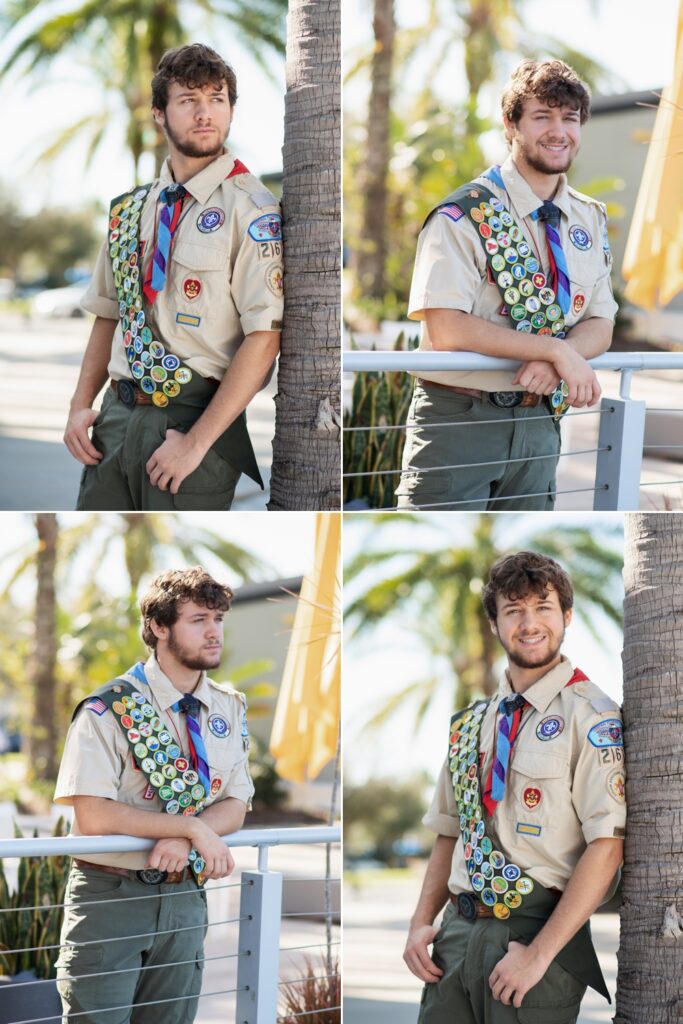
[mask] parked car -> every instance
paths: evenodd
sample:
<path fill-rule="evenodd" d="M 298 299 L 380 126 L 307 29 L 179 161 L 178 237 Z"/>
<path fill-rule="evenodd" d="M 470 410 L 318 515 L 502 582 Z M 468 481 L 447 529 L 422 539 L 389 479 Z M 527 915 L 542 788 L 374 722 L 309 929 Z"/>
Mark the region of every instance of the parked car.
<path fill-rule="evenodd" d="M 66 287 L 41 291 L 33 298 L 32 308 L 35 315 L 48 317 L 81 317 L 86 315 L 79 305 L 87 287 L 87 282 L 78 282 L 80 283 Z"/>

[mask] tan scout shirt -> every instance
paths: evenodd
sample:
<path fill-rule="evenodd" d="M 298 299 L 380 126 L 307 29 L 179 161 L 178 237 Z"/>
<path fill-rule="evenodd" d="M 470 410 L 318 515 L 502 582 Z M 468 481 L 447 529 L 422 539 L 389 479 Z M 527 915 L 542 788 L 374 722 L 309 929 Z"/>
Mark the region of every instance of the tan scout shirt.
<path fill-rule="evenodd" d="M 523 693 L 531 707 L 526 707 L 511 754 L 504 796 L 491 817 L 484 815 L 487 833 L 510 860 L 543 886 L 563 890 L 587 844 L 598 838 L 623 838 L 625 829 L 624 762 L 623 745 L 594 746 L 600 739 L 594 730 L 600 723 L 622 718 L 618 706 L 590 681 L 567 684 L 575 671 L 566 659 Z M 472 891 L 465 861 L 451 774 L 447 760 L 439 776 L 433 801 L 422 823 L 440 835 L 457 837 L 448 886 L 453 893 Z M 481 725 L 480 750 L 486 752 L 480 774 L 483 789 L 492 762 L 498 703 L 513 692 L 505 673 L 498 692 L 489 705 Z"/>
<path fill-rule="evenodd" d="M 504 327 L 513 328 L 510 317 L 499 314 L 503 302 L 498 287 L 488 281 L 486 256 L 474 224 L 466 215 L 456 222 L 448 216 L 435 213 L 419 236 L 409 302 L 409 319 L 425 321 L 425 309 L 440 308 L 460 310 Z M 605 208 L 595 200 L 570 188 L 563 173 L 553 202 L 561 209 L 560 235 L 569 270 L 571 303 L 565 322 L 569 330 L 583 319 L 598 317 L 613 321 L 618 308 L 613 296 L 610 279 L 611 259 L 607 240 Z M 542 203 L 522 176 L 509 156 L 500 168 L 508 193 L 488 179 L 475 179 L 496 195 L 508 208 L 541 265 L 543 274 L 549 276 L 549 262 L 544 223 L 532 219 L 531 215 Z M 513 373 L 500 371 L 460 371 L 420 372 L 416 376 L 438 382 L 487 390 L 524 390 L 519 386 L 511 387 Z M 581 250 L 570 240 L 570 229 L 575 226 L 583 228 L 591 239 L 590 248 Z M 420 350 L 433 350 L 427 328 L 423 322 Z"/>
<path fill-rule="evenodd" d="M 246 172 L 227 178 L 236 163 L 234 157 L 227 151 L 184 184 L 190 195 L 185 199 L 180 221 L 173 237 L 165 288 L 158 294 L 151 308 L 143 296 L 143 309 L 154 336 L 201 376 L 221 379 L 245 336 L 256 331 L 280 330 L 283 313 L 282 241 L 254 239 L 261 233 L 254 222 L 268 214 L 280 214 L 276 199 L 256 177 Z M 92 280 L 81 302 L 84 309 L 98 316 L 119 320 L 119 308 L 106 239 L 98 256 Z M 154 183 L 141 212 L 140 233 L 142 248 L 141 282 L 145 280 L 155 246 L 157 225 L 162 205 L 157 201 L 161 190 L 173 181 L 168 157 L 158 178 Z M 119 321 L 115 332 L 108 371 L 112 379 L 131 378 Z M 213 231 L 199 229 L 203 212 L 218 209 L 225 219 Z"/>
<path fill-rule="evenodd" d="M 54 797 L 56 803 L 73 804 L 73 796 L 95 796 L 120 801 L 141 810 L 161 812 L 162 804 L 143 774 L 136 766 L 127 738 L 112 712 L 107 710 L 100 714 L 83 705 L 68 731 Z M 192 694 L 201 702 L 200 726 L 208 757 L 212 789 L 205 806 L 234 796 L 249 806 L 254 790 L 248 767 L 248 750 L 242 736 L 242 722 L 246 707 L 244 696 L 228 685 L 217 685 L 204 674 Z M 182 696 L 161 669 L 153 655 L 144 665 L 151 695 L 150 702 L 176 738 L 184 756 L 189 754 L 185 714 L 170 709 Z M 86 854 L 84 860 L 137 870 L 145 867 L 149 852 Z M 209 717 L 219 715 L 228 725 L 225 735 L 219 736 L 209 728 Z M 148 692 L 134 676 L 123 676 L 142 692 Z M 82 835 L 74 818 L 72 835 Z"/>

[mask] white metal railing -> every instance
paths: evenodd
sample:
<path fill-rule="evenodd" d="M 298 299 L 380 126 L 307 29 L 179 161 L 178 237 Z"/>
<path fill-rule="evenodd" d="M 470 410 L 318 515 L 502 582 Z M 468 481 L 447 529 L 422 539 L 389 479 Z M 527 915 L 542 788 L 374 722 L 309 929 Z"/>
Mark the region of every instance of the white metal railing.
<path fill-rule="evenodd" d="M 240 883 L 212 886 L 208 891 L 241 886 L 239 917 L 209 923 L 214 925 L 240 922 L 237 952 L 211 959 L 238 959 L 236 988 L 204 993 L 198 997 L 236 993 L 236 1021 L 240 1024 L 272 1024 L 284 1018 L 278 1016 L 278 998 L 281 982 L 278 977 L 281 920 L 298 914 L 282 913 L 283 872 L 269 869 L 268 854 L 271 847 L 286 845 L 339 844 L 341 837 L 340 827 L 296 827 L 267 829 L 245 829 L 221 838 L 231 847 L 258 847 L 258 866 L 256 871 L 243 871 Z M 109 835 L 105 836 L 75 836 L 0 840 L 0 858 L 61 856 L 78 857 L 89 854 L 136 852 L 150 850 L 156 841 L 127 836 Z M 324 918 L 329 922 L 334 914 L 329 905 L 321 912 L 303 911 L 300 916 Z M 178 898 L 184 892 L 145 895 L 125 899 Z M 15 1024 L 39 1024 L 40 1020 L 54 1020 L 50 1018 L 25 1018 Z M 12 988 L 41 985 L 47 982 L 32 981 L 15 984 Z M 97 1009 L 97 1015 L 130 1007 L 125 1006 Z M 27 952 L 29 947 L 16 950 L 2 950 L 3 954 Z M 68 1014 L 68 1019 L 83 1017 L 88 1012 Z M 42 905 L 31 909 L 50 910 L 55 906 Z M 14 908 L 0 908 L 0 913 L 12 913 Z M 291 949 L 314 948 L 300 945 Z M 315 948 L 320 948 L 324 943 L 315 943 Z M 322 876 L 314 881 L 325 881 Z M 114 971 L 101 973 L 125 973 Z"/>
<path fill-rule="evenodd" d="M 570 412 L 568 416 L 593 415 L 600 418 L 597 448 L 562 453 L 563 458 L 584 454 L 597 454 L 594 488 L 580 488 L 593 493 L 593 510 L 637 510 L 639 505 L 641 477 L 643 451 L 683 449 L 683 417 L 680 434 L 664 445 L 645 445 L 645 424 L 646 402 L 630 398 L 633 373 L 641 371 L 683 370 L 683 353 L 662 353 L 658 352 L 620 353 L 606 353 L 588 361 L 595 371 L 613 371 L 620 374 L 619 398 L 603 397 L 598 409 Z M 376 371 L 432 372 L 441 371 L 515 371 L 522 365 L 519 360 L 498 358 L 471 352 L 453 351 L 378 351 L 344 350 L 343 369 L 346 373 Z M 346 433 L 411 429 L 407 424 L 344 428 Z M 419 471 L 454 470 L 485 464 L 471 462 L 450 466 L 431 467 Z M 387 475 L 415 472 L 414 468 L 395 468 L 380 472 Z M 356 472 L 352 470 L 343 477 L 371 476 L 377 474 Z M 683 484 L 682 478 L 661 482 L 661 486 Z M 452 500 L 441 504 L 466 506 L 472 502 Z M 683 402 L 680 408 L 653 411 L 683 413 Z M 452 426 L 465 427 L 469 425 L 440 423 L 439 427 Z M 489 423 L 501 423 L 500 419 L 492 419 Z M 438 508 L 435 504 L 418 507 Z M 478 420 L 477 426 L 486 425 Z"/>

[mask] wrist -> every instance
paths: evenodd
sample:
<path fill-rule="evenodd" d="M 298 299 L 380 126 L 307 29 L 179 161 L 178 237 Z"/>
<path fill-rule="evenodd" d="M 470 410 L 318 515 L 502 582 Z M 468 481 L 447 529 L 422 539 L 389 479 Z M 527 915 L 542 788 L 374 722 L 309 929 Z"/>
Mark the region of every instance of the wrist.
<path fill-rule="evenodd" d="M 532 965 L 540 969 L 545 973 L 554 959 L 553 955 L 550 955 L 550 951 L 535 939 L 526 949 Z"/>

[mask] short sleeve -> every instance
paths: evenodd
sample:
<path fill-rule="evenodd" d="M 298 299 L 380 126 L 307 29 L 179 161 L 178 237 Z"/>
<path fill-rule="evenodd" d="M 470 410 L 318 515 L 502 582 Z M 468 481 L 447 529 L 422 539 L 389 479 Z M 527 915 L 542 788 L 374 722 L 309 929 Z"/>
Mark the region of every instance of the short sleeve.
<path fill-rule="evenodd" d="M 97 316 L 118 321 L 119 315 L 119 308 L 107 242 L 105 241 L 100 248 L 91 280 L 81 301 L 81 305 L 83 309 Z"/>
<path fill-rule="evenodd" d="M 257 208 L 252 206 L 250 213 L 251 219 L 244 222 L 242 240 L 233 264 L 231 284 L 232 299 L 239 315 L 244 335 L 257 331 L 281 331 L 284 305 L 284 289 L 283 246 L 281 229 L 274 231 L 273 226 L 281 222 L 279 207 Z"/>
<path fill-rule="evenodd" d="M 422 821 L 424 826 L 437 834 L 456 838 L 460 835 L 459 820 L 453 789 L 452 778 L 448 763 L 445 761 L 438 777 L 433 798 L 430 806 Z"/>
<path fill-rule="evenodd" d="M 591 294 L 590 300 L 582 316 L 582 320 L 595 317 L 607 319 L 614 322 L 618 309 L 618 305 L 614 298 L 611 280 L 612 260 L 607 231 L 607 218 L 605 212 L 600 209 L 600 236 L 602 248 L 602 258 L 600 272 Z"/>
<path fill-rule="evenodd" d="M 121 750 L 119 736 L 120 731 L 111 712 L 107 709 L 103 711 L 97 705 L 93 710 L 88 706 L 97 702 L 90 699 L 79 712 L 68 731 L 54 795 L 54 803 L 73 804 L 73 796 L 94 796 L 111 799 L 118 799 L 119 783 L 125 766 L 126 750 Z"/>
<path fill-rule="evenodd" d="M 233 767 L 227 782 L 227 785 L 222 793 L 220 798 L 234 797 L 244 802 L 250 810 L 251 804 L 254 793 L 254 786 L 250 775 L 247 755 Z"/>
<path fill-rule="evenodd" d="M 414 320 L 424 320 L 424 309 L 445 308 L 471 313 L 476 297 L 486 273 L 486 261 L 482 247 L 472 226 L 459 209 L 451 204 L 435 212 L 419 236 L 409 302 L 408 317 Z"/>
<path fill-rule="evenodd" d="M 626 818 L 624 751 L 621 718 L 618 713 L 614 712 L 608 717 L 596 715 L 582 723 L 583 741 L 574 772 L 572 799 L 577 815 L 581 822 L 584 837 L 587 844 L 598 838 L 624 838 Z"/>

